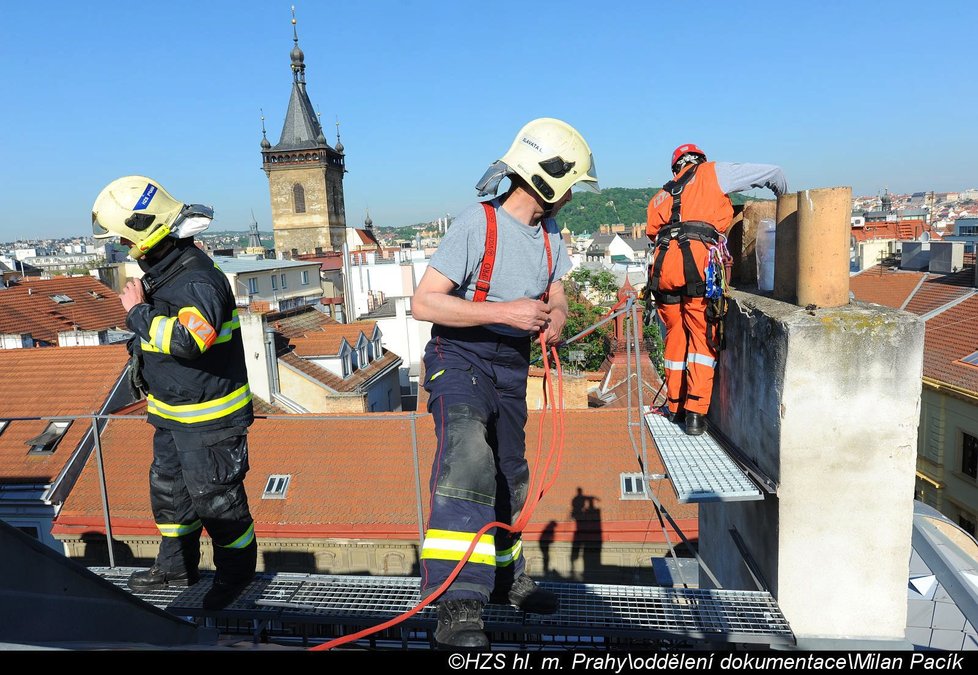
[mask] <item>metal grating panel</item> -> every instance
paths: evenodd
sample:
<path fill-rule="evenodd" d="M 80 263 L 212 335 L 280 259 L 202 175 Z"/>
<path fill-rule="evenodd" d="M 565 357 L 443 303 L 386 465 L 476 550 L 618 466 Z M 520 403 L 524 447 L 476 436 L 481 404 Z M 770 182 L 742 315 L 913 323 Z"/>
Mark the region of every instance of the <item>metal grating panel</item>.
<path fill-rule="evenodd" d="M 541 586 L 556 593 L 560 599 L 560 612 L 549 616 L 526 614 L 510 606 L 488 605 L 483 613 L 487 631 L 538 636 L 626 637 L 644 639 L 687 639 L 714 642 L 761 644 L 794 644 L 794 639 L 788 624 L 769 592 L 591 584 L 541 582 Z M 375 624 L 407 611 L 419 601 L 419 579 L 415 577 L 376 577 L 279 573 L 259 575 L 242 597 L 226 610 L 204 613 L 199 604 L 211 581 L 206 573 L 201 582 L 192 588 L 135 594 L 178 616 L 221 615 L 353 627 Z M 91 568 L 94 572 L 125 589 L 125 581 L 134 568 Z M 405 627 L 433 628 L 436 610 L 429 607 L 405 622 Z"/>
<path fill-rule="evenodd" d="M 764 497 L 758 488 L 708 433 L 698 436 L 687 436 L 679 425 L 673 423 L 663 416 L 655 413 L 646 413 L 645 418 L 680 502 L 684 503 L 699 502 L 760 500 Z"/>

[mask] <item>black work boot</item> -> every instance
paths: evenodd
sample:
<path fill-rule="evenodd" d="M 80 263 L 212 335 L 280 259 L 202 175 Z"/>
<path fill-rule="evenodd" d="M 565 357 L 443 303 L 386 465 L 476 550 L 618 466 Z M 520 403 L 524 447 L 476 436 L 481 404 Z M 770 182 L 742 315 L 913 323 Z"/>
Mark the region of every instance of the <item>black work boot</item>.
<path fill-rule="evenodd" d="M 254 576 L 236 579 L 228 579 L 217 572 L 211 588 L 207 592 L 202 601 L 202 607 L 207 610 L 217 610 L 225 608 L 238 598 L 253 580 Z"/>
<path fill-rule="evenodd" d="M 192 573 L 185 570 L 178 572 L 169 572 L 165 570 L 158 564 L 154 563 L 152 567 L 147 570 L 133 572 L 127 581 L 128 588 L 137 591 L 146 591 L 174 587 L 186 587 L 194 584 L 200 579 L 196 569 Z"/>
<path fill-rule="evenodd" d="M 484 631 L 484 624 L 482 618 L 483 602 L 479 600 L 469 599 L 441 601 L 438 605 L 438 620 L 434 635 L 435 641 L 439 649 L 460 650 L 477 650 L 488 649 L 490 642 Z"/>
<path fill-rule="evenodd" d="M 245 589 L 255 577 L 257 558 L 257 543 L 254 539 L 243 549 L 232 549 L 216 546 L 214 550 L 214 558 L 216 570 L 212 587 L 206 594 L 202 603 L 203 609 L 214 610 L 222 609 L 232 603 Z"/>
<path fill-rule="evenodd" d="M 559 599 L 555 594 L 539 587 L 527 574 L 522 573 L 514 582 L 510 588 L 494 591 L 490 599 L 493 603 L 502 604 L 509 604 L 526 612 L 540 614 L 553 614 L 559 609 Z"/>
<path fill-rule="evenodd" d="M 692 436 L 702 435 L 705 431 L 707 425 L 703 414 L 691 412 L 687 412 L 685 421 L 686 425 L 685 434 Z"/>

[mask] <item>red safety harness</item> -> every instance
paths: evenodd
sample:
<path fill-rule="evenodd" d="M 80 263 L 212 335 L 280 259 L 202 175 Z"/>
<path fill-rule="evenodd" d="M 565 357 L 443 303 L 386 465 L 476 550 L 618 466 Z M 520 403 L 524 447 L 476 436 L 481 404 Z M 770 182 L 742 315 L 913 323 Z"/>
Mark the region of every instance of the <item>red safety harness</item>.
<path fill-rule="evenodd" d="M 486 301 L 494 266 L 497 248 L 497 224 L 495 210 L 490 202 L 481 202 L 486 215 L 487 224 L 483 259 L 480 266 L 479 276 L 476 282 L 473 302 L 481 302 Z M 554 272 L 551 248 L 548 233 L 541 222 L 544 245 L 547 257 L 548 283 L 546 289 L 540 299 L 547 303 L 549 292 L 550 280 Z"/>

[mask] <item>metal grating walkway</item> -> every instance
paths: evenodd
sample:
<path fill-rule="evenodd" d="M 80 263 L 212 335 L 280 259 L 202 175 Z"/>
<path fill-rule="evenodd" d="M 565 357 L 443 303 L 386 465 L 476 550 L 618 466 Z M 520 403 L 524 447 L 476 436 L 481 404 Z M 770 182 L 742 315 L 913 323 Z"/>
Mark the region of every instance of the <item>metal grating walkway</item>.
<path fill-rule="evenodd" d="M 560 598 L 560 612 L 549 616 L 525 614 L 509 606 L 487 605 L 484 615 L 487 632 L 534 636 L 582 636 L 614 638 L 660 639 L 767 645 L 795 643 L 789 625 L 769 592 L 569 583 L 541 582 L 541 586 L 555 592 Z M 359 627 L 372 625 L 407 611 L 419 601 L 419 579 L 415 577 L 377 577 L 279 573 L 259 575 L 241 597 L 225 610 L 210 613 L 201 608 L 201 600 L 211 584 L 211 575 L 205 572 L 201 582 L 193 587 L 134 594 L 175 615 L 189 617 L 214 616 L 348 627 L 350 632 Z M 127 591 L 126 580 L 134 568 L 90 568 L 93 572 Z M 430 606 L 404 623 L 405 628 L 431 630 L 435 624 L 435 611 Z"/>
<path fill-rule="evenodd" d="M 672 423 L 665 416 L 652 412 L 647 412 L 645 419 L 678 497 L 681 503 L 701 502 L 762 500 L 763 496 L 759 489 L 708 433 L 698 436 L 687 436 L 680 425 Z"/>

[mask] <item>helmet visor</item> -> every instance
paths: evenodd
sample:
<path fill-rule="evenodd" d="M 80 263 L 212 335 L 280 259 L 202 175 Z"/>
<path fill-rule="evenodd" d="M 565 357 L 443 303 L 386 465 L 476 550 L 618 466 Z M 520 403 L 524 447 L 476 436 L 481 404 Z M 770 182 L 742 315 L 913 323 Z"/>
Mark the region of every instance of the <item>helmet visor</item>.
<path fill-rule="evenodd" d="M 114 236 L 113 233 L 108 230 L 99 223 L 97 218 L 97 214 L 93 213 L 92 216 L 92 229 L 94 238 L 101 239 Z"/>
<path fill-rule="evenodd" d="M 576 182 L 572 188 L 576 191 L 587 191 L 595 193 L 600 193 L 600 188 L 598 183 L 598 179 L 593 153 L 590 156 L 590 165 L 587 174 Z"/>
<path fill-rule="evenodd" d="M 496 195 L 498 190 L 499 185 L 503 178 L 513 171 L 504 161 L 498 160 L 491 164 L 481 179 L 476 183 L 477 196 Z"/>

